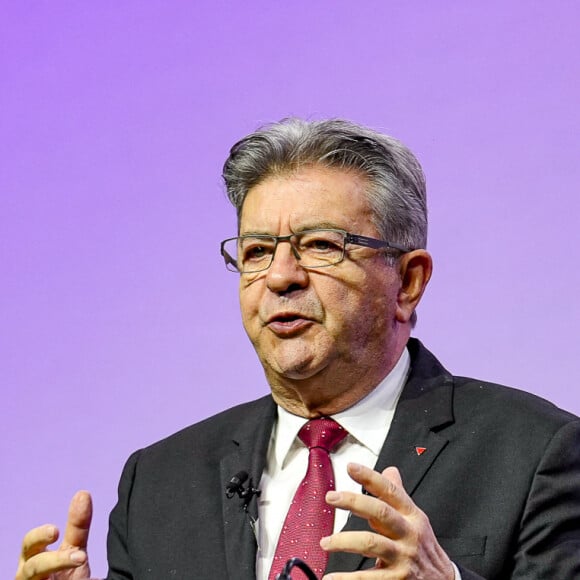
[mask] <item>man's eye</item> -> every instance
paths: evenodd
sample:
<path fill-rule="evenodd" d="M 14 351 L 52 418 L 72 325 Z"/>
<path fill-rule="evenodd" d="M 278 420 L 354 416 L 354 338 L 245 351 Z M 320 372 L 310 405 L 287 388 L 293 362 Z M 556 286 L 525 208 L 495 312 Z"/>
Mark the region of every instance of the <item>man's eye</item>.
<path fill-rule="evenodd" d="M 323 253 L 341 251 L 340 245 L 336 241 L 325 238 L 310 238 L 302 240 L 302 244 L 307 251 L 310 251 Z"/>
<path fill-rule="evenodd" d="M 252 261 L 259 260 L 271 255 L 271 248 L 265 245 L 254 245 L 243 249 L 243 257 L 244 261 Z"/>

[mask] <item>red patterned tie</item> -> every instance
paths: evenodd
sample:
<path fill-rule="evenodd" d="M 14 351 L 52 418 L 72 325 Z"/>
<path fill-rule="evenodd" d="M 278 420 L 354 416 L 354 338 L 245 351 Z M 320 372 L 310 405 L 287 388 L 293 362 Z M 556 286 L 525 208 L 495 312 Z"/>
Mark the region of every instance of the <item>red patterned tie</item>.
<path fill-rule="evenodd" d="M 311 420 L 303 426 L 298 435 L 301 440 L 309 449 L 309 460 L 306 474 L 295 494 L 287 515 L 279 539 L 268 580 L 274 580 L 276 576 L 283 568 L 287 560 L 293 557 L 299 557 L 307 563 L 319 578 L 324 572 L 329 554 L 320 548 L 320 538 L 332 534 L 334 523 L 334 509 L 326 504 L 325 499 L 326 492 L 335 489 L 334 474 L 329 454 L 348 433 L 330 417 Z M 304 578 L 302 571 L 296 570 L 296 578 Z"/>

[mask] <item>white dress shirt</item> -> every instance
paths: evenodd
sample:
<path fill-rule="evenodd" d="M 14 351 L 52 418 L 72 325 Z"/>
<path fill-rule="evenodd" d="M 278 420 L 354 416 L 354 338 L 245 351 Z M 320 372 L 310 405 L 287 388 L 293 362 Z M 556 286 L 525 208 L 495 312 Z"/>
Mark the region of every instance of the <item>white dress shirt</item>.
<path fill-rule="evenodd" d="M 259 487 L 262 493 L 259 499 L 257 532 L 258 544 L 256 574 L 257 580 L 267 580 L 280 532 L 293 497 L 306 472 L 309 452 L 297 436 L 300 429 L 307 422 L 306 418 L 293 415 L 278 406 L 278 418 L 269 443 L 266 468 L 262 476 Z M 331 417 L 350 433 L 345 440 L 331 456 L 337 490 L 346 490 L 360 493 L 361 487 L 348 476 L 346 467 L 349 462 L 355 462 L 374 468 L 391 424 L 397 402 L 408 373 L 410 362 L 409 352 L 405 349 L 396 365 L 380 384 L 363 399 L 348 409 Z M 346 523 L 350 513 L 344 510 L 336 510 L 334 532 L 339 531 Z"/>
<path fill-rule="evenodd" d="M 261 478 L 259 488 L 261 492 L 258 504 L 258 520 L 256 524 L 256 533 L 258 544 L 256 564 L 256 580 L 267 580 L 269 574 L 281 529 L 296 490 L 306 473 L 309 451 L 297 436 L 302 426 L 307 422 L 306 418 L 294 415 L 278 406 L 277 418 L 269 444 L 266 467 Z M 347 463 L 354 462 L 374 468 L 391 425 L 397 402 L 407 378 L 410 366 L 410 357 L 406 348 L 396 365 L 377 387 L 364 398 L 348 409 L 332 416 L 349 434 L 335 452 L 330 455 L 335 476 L 336 489 L 360 493 L 361 487 L 348 476 L 346 469 Z M 337 509 L 335 514 L 334 533 L 343 528 L 350 515 L 348 511 Z M 456 580 L 461 579 L 455 567 Z"/>

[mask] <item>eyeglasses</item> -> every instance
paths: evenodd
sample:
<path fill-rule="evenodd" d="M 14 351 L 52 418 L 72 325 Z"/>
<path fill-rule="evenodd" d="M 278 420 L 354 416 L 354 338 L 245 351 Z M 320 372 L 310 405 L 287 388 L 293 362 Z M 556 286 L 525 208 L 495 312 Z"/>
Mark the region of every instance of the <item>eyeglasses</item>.
<path fill-rule="evenodd" d="M 320 268 L 335 265 L 344 260 L 347 244 L 351 244 L 376 249 L 389 249 L 404 253 L 412 250 L 396 244 L 365 236 L 354 234 L 338 229 L 313 229 L 285 236 L 274 236 L 258 234 L 241 236 L 227 239 L 221 242 L 220 250 L 228 270 L 242 274 L 254 273 L 266 270 L 271 266 L 279 242 L 289 242 L 293 254 L 303 268 Z"/>

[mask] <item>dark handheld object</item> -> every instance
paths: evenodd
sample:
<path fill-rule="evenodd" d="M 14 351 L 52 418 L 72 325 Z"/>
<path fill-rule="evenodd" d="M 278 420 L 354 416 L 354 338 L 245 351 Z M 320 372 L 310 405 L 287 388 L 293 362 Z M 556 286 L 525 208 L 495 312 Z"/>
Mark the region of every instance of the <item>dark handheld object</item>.
<path fill-rule="evenodd" d="M 293 567 L 297 567 L 305 573 L 309 580 L 318 580 L 314 573 L 306 563 L 299 558 L 295 557 L 287 561 L 281 573 L 276 576 L 276 580 L 292 580 L 290 573 Z"/>

